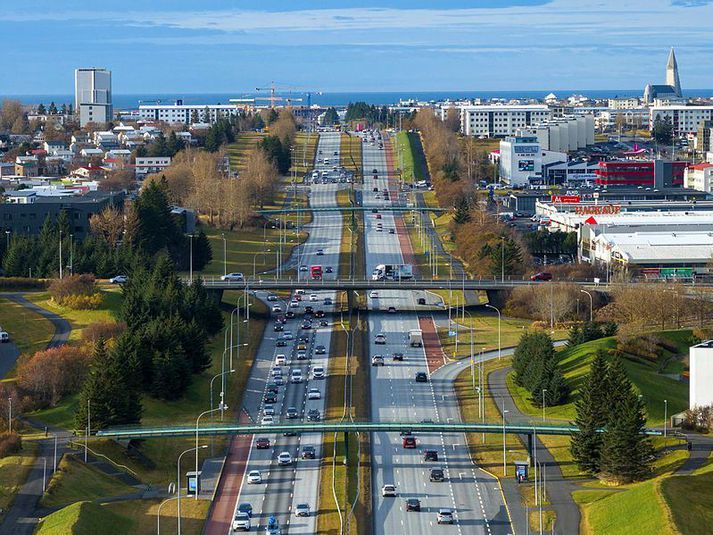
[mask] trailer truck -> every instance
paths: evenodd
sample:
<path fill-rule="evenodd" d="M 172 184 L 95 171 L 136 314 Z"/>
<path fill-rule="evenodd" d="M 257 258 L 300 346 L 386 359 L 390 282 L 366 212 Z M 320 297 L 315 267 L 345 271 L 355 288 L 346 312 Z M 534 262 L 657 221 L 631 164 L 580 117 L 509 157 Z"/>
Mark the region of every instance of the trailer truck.
<path fill-rule="evenodd" d="M 404 280 L 413 278 L 413 266 L 410 264 L 378 264 L 372 272 L 372 280 Z"/>

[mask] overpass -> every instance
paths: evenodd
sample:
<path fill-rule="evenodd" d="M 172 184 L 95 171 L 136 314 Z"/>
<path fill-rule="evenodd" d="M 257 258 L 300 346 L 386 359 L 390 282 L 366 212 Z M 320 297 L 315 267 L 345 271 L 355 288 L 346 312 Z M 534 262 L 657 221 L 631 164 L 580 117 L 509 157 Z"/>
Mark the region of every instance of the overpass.
<path fill-rule="evenodd" d="M 435 207 L 417 206 L 413 207 L 401 206 L 385 206 L 376 208 L 372 207 L 354 206 L 343 206 L 312 208 L 293 208 L 256 210 L 255 212 L 260 215 L 275 215 L 291 213 L 322 212 L 415 212 L 446 212 L 453 211 L 445 208 Z"/>
<path fill-rule="evenodd" d="M 159 438 L 222 436 L 229 435 L 257 435 L 289 433 L 330 433 L 341 432 L 345 434 L 359 432 L 395 432 L 410 431 L 416 433 L 477 433 L 526 435 L 528 439 L 528 452 L 532 455 L 534 435 L 568 436 L 579 431 L 579 427 L 572 425 L 529 423 L 502 423 L 440 422 L 361 422 L 343 421 L 321 422 L 308 422 L 284 423 L 269 425 L 212 424 L 199 426 L 165 426 L 159 427 L 127 426 L 113 427 L 95 432 L 97 437 L 121 440 Z M 643 433 L 650 436 L 661 436 L 662 431 L 647 429 Z"/>

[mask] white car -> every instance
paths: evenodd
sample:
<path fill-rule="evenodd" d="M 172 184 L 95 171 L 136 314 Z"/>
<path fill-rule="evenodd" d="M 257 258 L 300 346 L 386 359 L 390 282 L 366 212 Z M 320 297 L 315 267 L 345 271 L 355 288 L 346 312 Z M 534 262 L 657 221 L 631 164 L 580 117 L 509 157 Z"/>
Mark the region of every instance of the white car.
<path fill-rule="evenodd" d="M 375 299 L 379 297 L 379 295 L 378 291 L 372 290 L 369 295 L 370 298 Z"/>
<path fill-rule="evenodd" d="M 109 281 L 112 284 L 124 284 L 128 281 L 128 277 L 124 275 L 117 275 L 117 276 L 110 278 Z"/>
<path fill-rule="evenodd" d="M 275 360 L 275 365 L 278 366 L 283 366 L 288 364 L 287 359 L 285 354 L 277 354 Z"/>
<path fill-rule="evenodd" d="M 318 256 L 323 256 L 324 254 L 324 253 L 323 249 L 317 249 L 316 254 Z"/>
<path fill-rule="evenodd" d="M 264 415 L 261 421 L 261 425 L 272 425 L 274 422 L 274 416 L 270 415 Z"/>
<path fill-rule="evenodd" d="M 310 515 L 310 508 L 308 504 L 307 504 L 301 503 L 303 504 L 298 504 L 295 508 L 295 516 L 300 517 L 309 517 Z"/>
<path fill-rule="evenodd" d="M 325 376 L 325 372 L 323 367 L 321 366 L 317 366 L 315 367 L 314 367 L 312 372 L 313 374 L 313 378 L 316 379 L 323 379 Z"/>
<path fill-rule="evenodd" d="M 316 302 L 318 301 L 318 297 L 317 294 L 312 293 L 314 294 L 310 294 L 309 299 L 310 302 Z"/>
<path fill-rule="evenodd" d="M 282 337 L 285 340 L 293 340 L 293 334 L 290 332 L 283 332 Z"/>
<path fill-rule="evenodd" d="M 279 465 L 291 465 L 292 463 L 292 458 L 289 452 L 283 452 L 278 455 L 278 456 L 277 460 Z"/>
<path fill-rule="evenodd" d="M 319 389 L 315 388 L 310 388 L 308 394 L 308 399 L 311 400 L 317 400 L 321 399 L 321 393 Z"/>
<path fill-rule="evenodd" d="M 243 282 L 244 280 L 244 275 L 241 273 L 236 273 L 229 273 L 220 277 L 222 281 L 235 282 Z"/>
<path fill-rule="evenodd" d="M 258 470 L 254 470 L 249 472 L 247 478 L 247 482 L 250 484 L 257 484 L 262 483 L 262 478 L 261 474 Z"/>
<path fill-rule="evenodd" d="M 281 313 L 282 311 L 282 307 L 281 309 L 280 305 L 273 305 L 272 309 L 271 309 L 273 313 Z"/>
<path fill-rule="evenodd" d="M 250 518 L 248 514 L 244 512 L 238 512 L 235 516 L 232 525 L 232 530 L 235 531 L 241 530 L 242 531 L 250 531 L 251 527 L 251 523 Z"/>
<path fill-rule="evenodd" d="M 380 333 L 376 335 L 374 343 L 378 345 L 385 345 L 386 343 L 386 338 L 385 334 L 381 333 Z"/>
<path fill-rule="evenodd" d="M 292 370 L 290 381 L 291 383 L 295 384 L 302 383 L 303 379 L 302 372 L 300 369 L 294 369 L 296 370 Z"/>
<path fill-rule="evenodd" d="M 382 496 L 383 497 L 396 497 L 397 494 L 395 485 L 391 484 L 386 484 L 384 485 L 383 485 L 381 490 Z"/>
<path fill-rule="evenodd" d="M 263 408 L 263 414 L 266 416 L 274 416 L 275 414 L 275 410 L 274 406 L 270 404 L 266 404 Z"/>
<path fill-rule="evenodd" d="M 278 297 L 274 294 L 269 294 L 267 297 L 267 301 L 272 302 L 277 301 L 278 299 Z"/>
<path fill-rule="evenodd" d="M 291 300 L 290 303 L 290 308 L 298 308 L 299 306 L 299 301 L 295 300 Z"/>

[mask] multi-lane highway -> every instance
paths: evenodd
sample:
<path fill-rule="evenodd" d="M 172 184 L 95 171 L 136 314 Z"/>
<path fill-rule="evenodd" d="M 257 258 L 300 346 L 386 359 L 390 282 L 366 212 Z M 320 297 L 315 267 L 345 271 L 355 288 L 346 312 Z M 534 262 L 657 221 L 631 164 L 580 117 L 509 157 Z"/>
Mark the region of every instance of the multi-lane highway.
<path fill-rule="evenodd" d="M 463 534 L 478 533 L 486 534 L 511 532 L 506 509 L 496 479 L 478 469 L 471 462 L 464 435 L 459 434 L 425 433 L 407 438 L 397 433 L 376 433 L 372 436 L 373 528 L 375 533 L 429 533 L 437 523 L 438 509 L 452 510 L 454 524 L 441 526 L 438 531 Z M 408 345 L 408 331 L 419 328 L 418 316 L 403 309 L 416 309 L 414 293 L 391 290 L 379 290 L 368 294 L 369 316 L 370 358 L 379 355 L 383 356 L 384 366 L 372 366 L 370 380 L 372 421 L 396 420 L 405 421 L 458 421 L 459 413 L 451 383 L 432 384 L 424 349 Z M 365 234 L 367 274 L 378 264 L 402 264 L 404 260 L 395 213 L 366 213 Z M 398 196 L 396 184 L 386 178 L 388 171 L 385 153 L 376 143 L 363 142 L 363 161 L 365 181 L 363 192 L 363 205 L 377 208 L 388 204 Z M 418 499 L 421 511 L 406 511 L 406 499 Z M 391 484 L 396 487 L 396 497 L 382 497 L 382 487 Z M 444 481 L 431 481 L 432 468 L 442 468 Z M 425 450 L 435 451 L 438 461 L 424 461 Z M 415 382 L 416 372 L 426 372 L 428 382 Z M 404 361 L 393 361 L 392 353 L 403 353 Z M 385 335 L 385 344 L 376 344 L 377 334 Z M 415 448 L 404 448 L 410 438 L 415 438 Z M 389 198 L 384 199 L 383 190 L 390 190 Z M 396 309 L 396 314 L 387 312 L 392 307 Z"/>
<path fill-rule="evenodd" d="M 285 436 L 269 432 L 271 415 L 275 422 L 308 421 L 309 416 L 321 418 L 324 414 L 332 322 L 331 314 L 336 300 L 334 290 L 320 290 L 300 294 L 293 292 L 287 300 L 267 301 L 268 293 L 258 291 L 258 296 L 268 304 L 275 320 L 290 310 L 296 317 L 284 319 L 283 331 L 274 331 L 277 321 L 270 324 L 261 343 L 245 394 L 244 406 L 254 422 L 264 422 L 265 433 L 255 437 L 269 439 L 269 448 L 258 449 L 255 442 L 250 451 L 246 471 L 236 504 L 236 513 L 240 504 L 249 503 L 253 508 L 252 521 L 253 529 L 263 530 L 270 517 L 276 518 L 283 532 L 308 534 L 316 532 L 316 518 L 322 438 L 320 434 L 304 434 L 300 436 Z M 306 227 L 310 237 L 290 261 L 303 281 L 309 278 L 311 265 L 321 265 L 324 278 L 335 278 L 338 271 L 342 221 L 342 215 L 336 212 L 315 212 L 312 223 Z M 316 171 L 330 172 L 334 164 L 339 162 L 340 134 L 324 132 L 319 138 Z M 319 179 L 309 185 L 311 208 L 335 206 L 338 183 Z M 311 509 L 309 515 L 297 517 L 294 511 L 304 503 Z M 251 471 L 259 471 L 261 483 L 249 483 Z M 278 457 L 286 451 L 292 460 L 289 464 L 281 464 Z M 314 448 L 314 459 L 302 457 L 308 447 Z M 269 398 L 269 391 L 274 386 L 278 391 L 273 402 Z M 301 373 L 301 382 L 293 382 L 293 375 L 298 369 Z M 315 377 L 315 370 L 322 368 L 323 377 Z M 318 310 L 326 313 L 325 318 L 318 318 Z M 307 307 L 312 307 L 313 313 L 307 313 Z"/>

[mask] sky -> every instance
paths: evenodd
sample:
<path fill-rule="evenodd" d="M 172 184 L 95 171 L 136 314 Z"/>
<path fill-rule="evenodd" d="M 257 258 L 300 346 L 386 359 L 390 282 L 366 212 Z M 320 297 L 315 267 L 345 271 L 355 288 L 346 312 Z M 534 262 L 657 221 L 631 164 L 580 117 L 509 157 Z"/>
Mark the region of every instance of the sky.
<path fill-rule="evenodd" d="M 73 94 L 73 70 L 78 67 L 100 66 L 112 70 L 114 94 L 247 92 L 274 82 L 311 91 L 469 91 L 591 89 L 642 89 L 647 82 L 663 83 L 668 49 L 675 46 L 683 89 L 713 88 L 713 0 L 488 0 L 392 1 L 266 0 L 259 2 L 216 0 L 124 0 L 120 1 L 34 0 L 30 9 L 25 1 L 3 0 L 0 15 L 0 94 Z"/>

